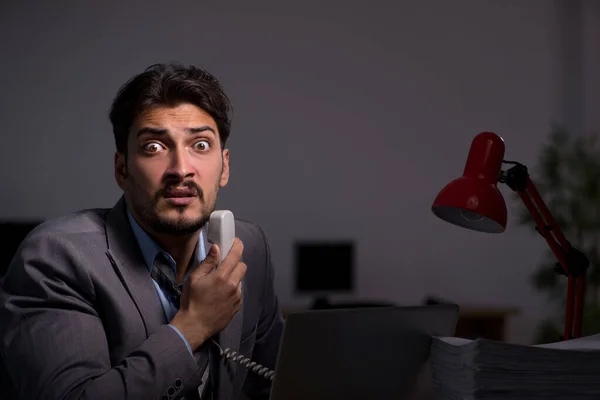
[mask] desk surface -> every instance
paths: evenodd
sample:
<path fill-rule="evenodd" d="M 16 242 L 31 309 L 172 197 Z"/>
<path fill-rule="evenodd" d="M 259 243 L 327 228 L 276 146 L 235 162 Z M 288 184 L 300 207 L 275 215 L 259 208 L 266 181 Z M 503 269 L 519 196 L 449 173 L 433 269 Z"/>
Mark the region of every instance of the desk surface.
<path fill-rule="evenodd" d="M 520 309 L 516 307 L 493 307 L 481 306 L 483 307 L 475 306 L 460 306 L 460 312 L 461 316 L 476 317 L 493 317 L 508 316 L 515 315 L 520 313 Z"/>
<path fill-rule="evenodd" d="M 512 316 L 520 313 L 520 309 L 517 307 L 506 307 L 484 306 L 463 305 L 459 305 L 461 317 L 474 318 L 488 318 Z M 292 313 L 308 311 L 311 309 L 307 307 L 283 307 L 282 310 L 283 315 L 286 316 Z"/>

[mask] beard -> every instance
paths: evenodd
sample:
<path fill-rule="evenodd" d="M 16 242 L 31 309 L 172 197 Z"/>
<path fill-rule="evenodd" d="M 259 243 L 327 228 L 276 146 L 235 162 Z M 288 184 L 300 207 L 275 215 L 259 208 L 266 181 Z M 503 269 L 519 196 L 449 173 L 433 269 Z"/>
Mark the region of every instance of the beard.
<path fill-rule="evenodd" d="M 167 185 L 156 192 L 152 198 L 143 197 L 143 191 L 134 189 L 131 196 L 131 207 L 141 220 L 141 222 L 147 226 L 156 233 L 172 236 L 186 236 L 194 233 L 203 228 L 210 218 L 210 214 L 214 211 L 216 203 L 216 198 L 219 187 L 218 182 L 211 197 L 207 199 L 201 188 L 194 181 L 187 181 L 182 183 L 176 183 Z M 160 201 L 164 199 L 165 195 L 173 186 L 184 187 L 194 191 L 201 205 L 200 215 L 194 217 L 186 216 L 185 213 L 188 206 L 166 206 L 176 210 L 176 216 L 168 215 L 161 213 Z M 136 186 L 136 182 L 131 182 Z"/>

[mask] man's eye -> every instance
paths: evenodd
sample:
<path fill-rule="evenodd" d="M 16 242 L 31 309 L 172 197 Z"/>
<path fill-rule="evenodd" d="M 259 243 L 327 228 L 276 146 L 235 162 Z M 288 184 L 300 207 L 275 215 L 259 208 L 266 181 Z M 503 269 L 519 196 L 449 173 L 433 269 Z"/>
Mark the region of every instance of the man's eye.
<path fill-rule="evenodd" d="M 201 141 L 196 142 L 193 147 L 197 150 L 202 151 L 206 151 L 210 148 L 210 144 L 209 142 L 205 140 L 201 140 Z"/>
<path fill-rule="evenodd" d="M 153 153 L 157 152 L 163 149 L 163 146 L 156 142 L 152 142 L 148 143 L 144 146 L 144 150 L 148 152 Z"/>

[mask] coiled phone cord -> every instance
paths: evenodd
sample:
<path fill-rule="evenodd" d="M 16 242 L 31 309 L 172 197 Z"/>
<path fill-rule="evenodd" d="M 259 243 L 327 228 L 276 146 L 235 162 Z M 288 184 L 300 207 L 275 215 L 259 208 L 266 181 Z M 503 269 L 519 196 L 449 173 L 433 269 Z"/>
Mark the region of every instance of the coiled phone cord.
<path fill-rule="evenodd" d="M 235 351 L 228 348 L 224 349 L 216 342 L 214 340 L 212 341 L 219 349 L 220 355 L 226 359 L 229 359 L 247 368 L 258 375 L 270 380 L 273 381 L 275 372 L 261 365 L 242 355 Z"/>

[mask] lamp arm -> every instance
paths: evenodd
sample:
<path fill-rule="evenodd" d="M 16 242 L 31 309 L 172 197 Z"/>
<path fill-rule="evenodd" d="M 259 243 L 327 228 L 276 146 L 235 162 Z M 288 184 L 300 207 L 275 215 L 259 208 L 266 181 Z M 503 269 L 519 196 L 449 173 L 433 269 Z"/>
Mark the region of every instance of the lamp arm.
<path fill-rule="evenodd" d="M 501 171 L 499 181 L 508 185 L 512 190 L 517 192 L 536 224 L 536 229 L 544 238 L 558 261 L 559 265 L 555 272 L 568 276 L 567 303 L 564 336 L 564 340 L 581 336 L 585 290 L 585 279 L 589 261 L 582 252 L 574 248 L 566 238 L 535 186 L 528 173 L 527 167 L 520 163 L 503 161 L 514 166 L 506 171 Z"/>

